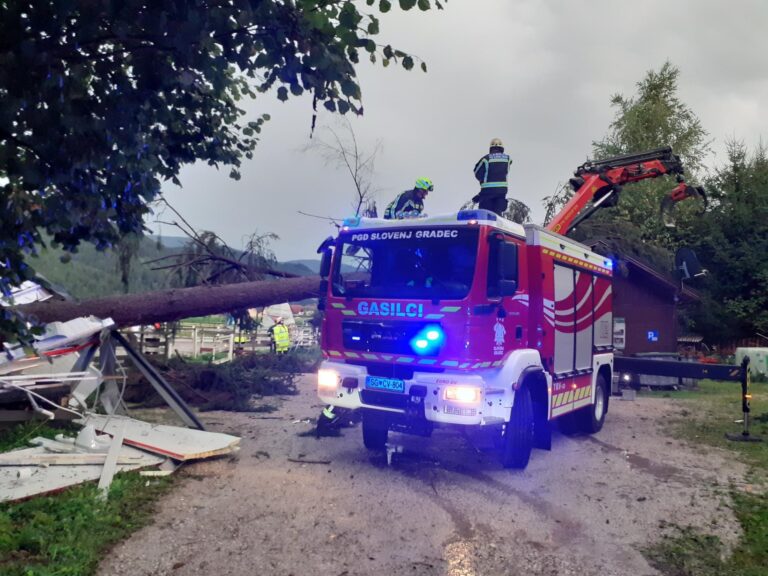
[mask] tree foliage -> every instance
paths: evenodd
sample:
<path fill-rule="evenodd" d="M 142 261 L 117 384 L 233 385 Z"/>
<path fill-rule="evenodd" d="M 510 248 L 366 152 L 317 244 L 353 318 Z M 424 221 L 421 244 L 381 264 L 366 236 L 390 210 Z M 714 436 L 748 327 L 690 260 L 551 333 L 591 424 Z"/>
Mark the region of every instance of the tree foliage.
<path fill-rule="evenodd" d="M 670 145 L 683 162 L 688 183 L 701 179 L 703 161 L 711 149 L 708 135 L 697 116 L 678 96 L 679 69 L 667 61 L 658 71 L 650 70 L 637 85 L 637 93 L 632 96 L 614 95 L 610 100 L 616 114 L 607 134 L 602 140 L 593 142 L 593 158 L 601 159 L 624 154 L 635 153 Z M 620 196 L 618 205 L 614 208 L 602 210 L 593 217 L 596 222 L 618 221 L 637 226 L 643 240 L 668 246 L 672 240 L 661 218 L 660 206 L 662 198 L 676 185 L 672 178 L 658 178 L 644 181 L 627 186 Z M 676 207 L 676 218 L 694 218 L 700 208 L 693 200 Z M 555 197 L 562 205 L 571 195 Z M 590 225 L 588 221 L 580 226 L 588 229 Z"/>
<path fill-rule="evenodd" d="M 72 0 L 65 2 L 35 2 L 12 0 L 0 3 L 0 184 L 4 208 L 0 215 L 0 287 L 4 291 L 35 274 L 24 259 L 43 243 L 43 232 L 66 250 L 75 251 L 82 240 L 107 250 L 128 233 L 141 233 L 148 204 L 158 195 L 162 180 L 177 182 L 181 166 L 197 161 L 232 166 L 231 176 L 238 179 L 242 158 L 251 158 L 267 115 L 246 119 L 239 103 L 244 98 L 271 91 L 282 101 L 309 91 L 315 108 L 319 103 L 330 111 L 362 113 L 361 92 L 354 68 L 364 54 L 387 65 L 393 61 L 410 70 L 415 57 L 376 42 L 380 25 L 378 14 L 391 10 L 391 2 L 367 0 L 364 6 L 351 0 L 155 0 Z M 401 9 L 430 10 L 432 1 L 400 1 Z"/>
<path fill-rule="evenodd" d="M 649 180 L 628 186 L 622 193 L 617 207 L 601 211 L 578 227 L 573 235 L 580 240 L 604 238 L 624 252 L 645 259 L 664 271 L 672 255 L 659 249 L 673 250 L 681 246 L 689 246 L 695 250 L 710 275 L 692 285 L 700 290 L 704 302 L 688 316 L 692 327 L 712 343 L 768 332 L 768 220 L 768 152 L 761 144 L 751 155 L 743 143 L 728 143 L 728 162 L 710 175 L 704 173 L 703 162 L 710 149 L 706 131 L 695 114 L 677 95 L 679 70 L 667 61 L 659 71 L 650 71 L 637 86 L 637 94 L 631 97 L 614 96 L 610 102 L 617 111 L 606 138 L 593 143 L 593 154 L 597 159 L 670 145 L 683 161 L 687 181 L 703 181 L 711 203 L 704 214 L 692 201 L 681 202 L 677 210 L 674 229 L 664 227 L 660 217 L 660 200 L 675 184 L 664 178 Z M 553 206 L 563 203 L 569 196 L 560 191 L 546 200 Z"/>
<path fill-rule="evenodd" d="M 508 205 L 506 210 L 500 215 L 503 217 L 513 222 L 520 224 L 530 223 L 530 219 L 531 211 L 530 207 L 521 201 L 508 198 Z M 477 209 L 478 203 L 468 199 L 460 208 L 460 210 L 470 210 Z"/>
<path fill-rule="evenodd" d="M 693 316 L 694 328 L 715 342 L 730 338 L 753 337 L 758 333 L 768 336 L 768 225 L 768 150 L 761 143 L 751 154 L 742 142 L 730 141 L 728 145 L 728 162 L 707 179 L 707 189 L 713 206 L 702 217 L 690 220 L 687 225 L 676 230 L 678 241 L 694 248 L 709 274 L 702 285 L 705 296 L 705 303 Z"/>

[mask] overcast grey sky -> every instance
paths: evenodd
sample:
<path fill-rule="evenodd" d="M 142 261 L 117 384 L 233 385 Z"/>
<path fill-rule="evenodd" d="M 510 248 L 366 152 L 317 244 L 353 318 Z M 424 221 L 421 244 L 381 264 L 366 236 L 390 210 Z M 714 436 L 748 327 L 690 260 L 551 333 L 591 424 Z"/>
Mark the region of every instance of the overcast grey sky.
<path fill-rule="evenodd" d="M 384 147 L 377 160 L 375 180 L 380 211 L 397 193 L 411 187 L 418 176 L 431 177 L 436 189 L 427 199 L 426 212 L 434 214 L 452 211 L 477 192 L 471 169 L 495 136 L 501 138 L 514 161 L 510 174 L 510 195 L 531 206 L 536 223 L 543 218 L 541 199 L 554 191 L 590 153 L 592 141 L 604 137 L 614 114 L 608 103 L 612 94 L 634 95 L 636 81 L 668 60 L 680 68 L 679 96 L 694 110 L 714 141 L 712 167 L 723 160 L 723 144 L 729 137 L 744 140 L 751 149 L 768 133 L 768 67 L 765 62 L 768 51 L 768 3 L 764 0 L 645 0 L 641 2 L 596 0 L 449 0 L 444 11 L 401 13 L 398 9 L 382 16 L 380 42 L 388 42 L 427 61 L 429 73 L 363 64 L 358 69 L 366 114 L 351 121 L 364 148 L 381 139 Z M 196 165 L 181 173 L 182 188 L 168 184 L 164 189 L 167 198 L 196 228 L 217 231 L 232 247 L 242 247 L 242 238 L 256 231 L 277 233 L 280 237 L 272 246 L 279 260 L 313 258 L 318 243 L 335 230 L 328 222 L 299 215 L 298 210 L 341 218 L 351 214 L 354 192 L 350 176 L 301 149 L 310 142 L 311 102 L 309 96 L 280 103 L 271 93 L 245 105 L 252 114 L 271 113 L 253 160 L 243 162 L 241 181 L 228 179 L 229 170 Z M 318 124 L 334 122 L 332 113 L 319 114 Z M 179 235 L 165 226 L 162 234 Z"/>

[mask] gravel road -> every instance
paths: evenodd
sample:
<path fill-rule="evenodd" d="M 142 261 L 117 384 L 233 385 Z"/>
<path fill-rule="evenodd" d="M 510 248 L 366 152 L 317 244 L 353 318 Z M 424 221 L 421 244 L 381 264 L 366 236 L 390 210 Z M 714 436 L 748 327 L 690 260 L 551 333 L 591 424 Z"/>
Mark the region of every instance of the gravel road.
<path fill-rule="evenodd" d="M 664 421 L 682 411 L 671 399 L 640 398 L 635 401 L 612 399 L 605 427 L 597 436 L 566 437 L 556 432 L 551 452 L 535 450 L 528 468 L 521 472 L 502 469 L 488 439 L 438 429 L 430 440 L 391 433 L 390 439 L 403 447 L 388 467 L 385 456 L 368 453 L 362 445 L 360 425 L 344 429 L 341 436 L 316 439 L 308 433 L 314 428 L 303 420 L 316 417 L 320 410 L 311 375 L 300 380 L 300 395 L 283 398 L 279 410 L 270 414 L 211 412 L 202 417 L 211 430 L 240 435 L 243 439 L 239 457 L 198 463 L 182 469 L 178 486 L 162 500 L 154 522 L 111 551 L 100 566 L 100 575 L 349 575 L 446 575 L 450 576 L 513 575 L 643 576 L 655 574 L 639 550 L 669 533 L 668 524 L 697 527 L 732 544 L 739 538 L 738 524 L 727 505 L 728 484 L 743 482 L 745 469 L 722 451 L 696 448 L 662 434 Z M 289 460 L 328 461 L 324 463 L 302 463 Z"/>

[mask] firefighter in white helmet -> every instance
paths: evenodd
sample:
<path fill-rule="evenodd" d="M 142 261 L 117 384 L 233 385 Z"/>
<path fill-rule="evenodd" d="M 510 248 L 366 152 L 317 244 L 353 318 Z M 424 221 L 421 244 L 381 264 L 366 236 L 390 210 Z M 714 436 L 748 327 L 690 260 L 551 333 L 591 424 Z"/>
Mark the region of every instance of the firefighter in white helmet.
<path fill-rule="evenodd" d="M 479 204 L 479 208 L 489 210 L 500 215 L 507 209 L 507 178 L 509 167 L 513 161 L 504 151 L 503 143 L 499 138 L 493 138 L 490 144 L 489 153 L 483 156 L 476 164 L 474 168 L 474 174 L 480 185 L 481 190 L 472 200 Z"/>

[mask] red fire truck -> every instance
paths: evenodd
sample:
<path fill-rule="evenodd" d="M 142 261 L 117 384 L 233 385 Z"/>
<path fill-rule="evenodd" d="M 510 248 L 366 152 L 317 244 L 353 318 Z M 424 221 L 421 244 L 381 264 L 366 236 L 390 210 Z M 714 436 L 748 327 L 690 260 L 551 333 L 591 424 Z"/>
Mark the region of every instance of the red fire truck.
<path fill-rule="evenodd" d="M 323 362 L 318 373 L 318 395 L 323 402 L 340 408 L 361 409 L 364 446 L 374 451 L 386 448 L 389 430 L 429 436 L 435 426 L 448 425 L 494 427 L 502 441 L 502 462 L 505 467 L 525 468 L 533 447 L 550 449 L 550 422 L 560 418 L 570 428 L 592 433 L 601 430 L 608 408 L 613 367 L 611 289 L 612 261 L 563 235 L 533 224 L 519 225 L 486 210 L 465 210 L 454 214 L 402 220 L 355 218 L 346 220 L 337 238 L 328 240 L 319 248 L 323 256 L 321 293 L 325 314 L 322 327 Z M 621 182 L 638 180 L 644 164 L 654 163 L 646 178 L 681 171 L 678 158 L 665 149 L 582 167 L 572 182 L 582 208 L 591 200 L 594 204 L 617 192 Z M 553 219 L 558 230 L 566 231 L 579 213 L 571 201 L 564 211 L 571 216 Z M 681 180 L 675 191 L 678 198 L 688 195 Z"/>

